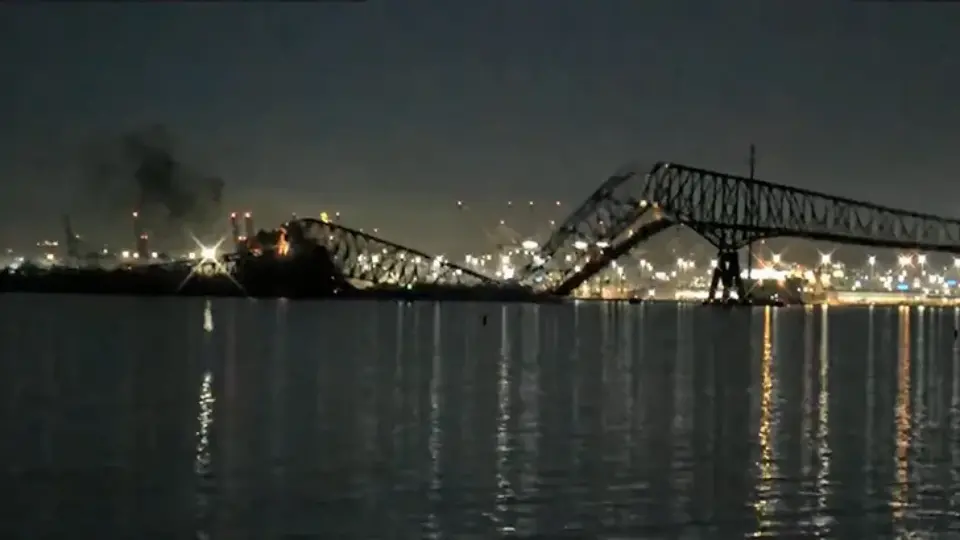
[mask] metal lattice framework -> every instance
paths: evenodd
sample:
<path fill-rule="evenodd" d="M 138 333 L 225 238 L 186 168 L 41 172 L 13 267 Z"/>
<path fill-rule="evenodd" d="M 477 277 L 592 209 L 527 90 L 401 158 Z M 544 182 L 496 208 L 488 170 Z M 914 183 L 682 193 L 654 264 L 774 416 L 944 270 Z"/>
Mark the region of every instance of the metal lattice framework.
<path fill-rule="evenodd" d="M 410 287 L 419 285 L 472 286 L 498 286 L 502 283 L 495 279 L 447 261 L 366 233 L 337 224 L 309 218 L 301 218 L 287 224 L 288 230 L 297 227 L 305 238 L 327 249 L 335 263 L 346 278 L 377 285 L 391 285 L 401 287 Z"/>
<path fill-rule="evenodd" d="M 572 213 L 543 246 L 535 264 L 524 270 L 522 282 L 532 285 L 543 283 L 555 288 L 574 278 L 582 279 L 588 264 L 594 274 L 641 240 L 672 225 L 682 224 L 693 229 L 722 252 L 731 252 L 758 240 L 786 236 L 831 242 L 960 254 L 960 220 L 912 212 L 807 190 L 671 163 L 659 162 L 648 169 L 633 167 L 619 172 L 602 184 L 577 210 Z"/>

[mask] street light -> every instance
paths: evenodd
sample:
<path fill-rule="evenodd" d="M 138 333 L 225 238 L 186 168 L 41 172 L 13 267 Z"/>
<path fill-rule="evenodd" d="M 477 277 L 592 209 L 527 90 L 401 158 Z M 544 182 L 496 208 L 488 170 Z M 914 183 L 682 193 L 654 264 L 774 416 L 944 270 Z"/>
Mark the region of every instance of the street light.
<path fill-rule="evenodd" d="M 773 253 L 772 256 L 772 262 L 775 264 L 780 264 L 781 260 L 781 255 L 778 253 Z"/>
<path fill-rule="evenodd" d="M 902 269 L 903 268 L 909 266 L 912 264 L 912 256 L 908 255 L 901 255 L 899 256 L 898 257 L 898 262 Z"/>
<path fill-rule="evenodd" d="M 821 264 L 824 265 L 829 265 L 831 262 L 831 255 L 828 253 L 824 254 L 821 254 Z"/>

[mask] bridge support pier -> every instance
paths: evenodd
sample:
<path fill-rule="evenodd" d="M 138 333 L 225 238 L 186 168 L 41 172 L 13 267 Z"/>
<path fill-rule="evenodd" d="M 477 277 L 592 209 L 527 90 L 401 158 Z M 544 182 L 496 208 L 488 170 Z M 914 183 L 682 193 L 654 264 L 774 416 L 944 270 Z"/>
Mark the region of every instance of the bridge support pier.
<path fill-rule="evenodd" d="M 737 251 L 735 250 L 721 249 L 718 254 L 716 267 L 714 269 L 707 302 L 712 303 L 720 302 L 726 303 L 731 300 L 730 293 L 735 290 L 737 294 L 737 302 L 742 303 L 747 301 L 745 287 L 741 274 L 741 268 Z M 722 286 L 719 299 L 717 296 L 718 289 Z"/>

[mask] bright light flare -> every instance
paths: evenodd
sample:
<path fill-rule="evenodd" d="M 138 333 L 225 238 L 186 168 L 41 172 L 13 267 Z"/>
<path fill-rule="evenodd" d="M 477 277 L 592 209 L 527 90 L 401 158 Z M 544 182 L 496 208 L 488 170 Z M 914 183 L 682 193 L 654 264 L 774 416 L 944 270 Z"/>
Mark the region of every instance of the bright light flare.
<path fill-rule="evenodd" d="M 219 248 L 227 238 L 226 236 L 220 238 L 218 242 L 211 246 L 206 246 L 190 232 L 191 238 L 195 243 L 199 249 L 200 257 L 191 269 L 189 273 L 179 285 L 178 290 L 181 290 L 186 283 L 199 271 L 208 264 L 213 264 L 217 273 L 227 276 L 238 288 L 246 294 L 244 287 L 230 274 L 228 270 L 218 258 Z"/>

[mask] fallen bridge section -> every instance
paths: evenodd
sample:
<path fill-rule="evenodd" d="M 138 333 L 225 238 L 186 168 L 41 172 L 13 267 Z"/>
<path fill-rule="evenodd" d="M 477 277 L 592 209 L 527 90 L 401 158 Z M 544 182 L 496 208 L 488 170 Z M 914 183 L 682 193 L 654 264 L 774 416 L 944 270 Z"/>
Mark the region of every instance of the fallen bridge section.
<path fill-rule="evenodd" d="M 387 286 L 405 288 L 421 286 L 480 287 L 504 287 L 501 281 L 455 264 L 441 257 L 434 257 L 420 251 L 341 225 L 311 218 L 300 218 L 287 223 L 286 228 L 291 244 L 304 243 L 319 245 L 325 248 L 340 271 L 346 278 L 376 286 Z"/>
<path fill-rule="evenodd" d="M 653 236 L 676 224 L 668 219 L 659 219 L 646 224 L 630 232 L 627 238 L 612 246 L 602 249 L 597 249 L 592 258 L 587 261 L 583 266 L 573 268 L 571 273 L 563 278 L 557 286 L 552 291 L 555 295 L 565 296 L 570 294 L 593 276 L 630 251 L 636 246 Z"/>

